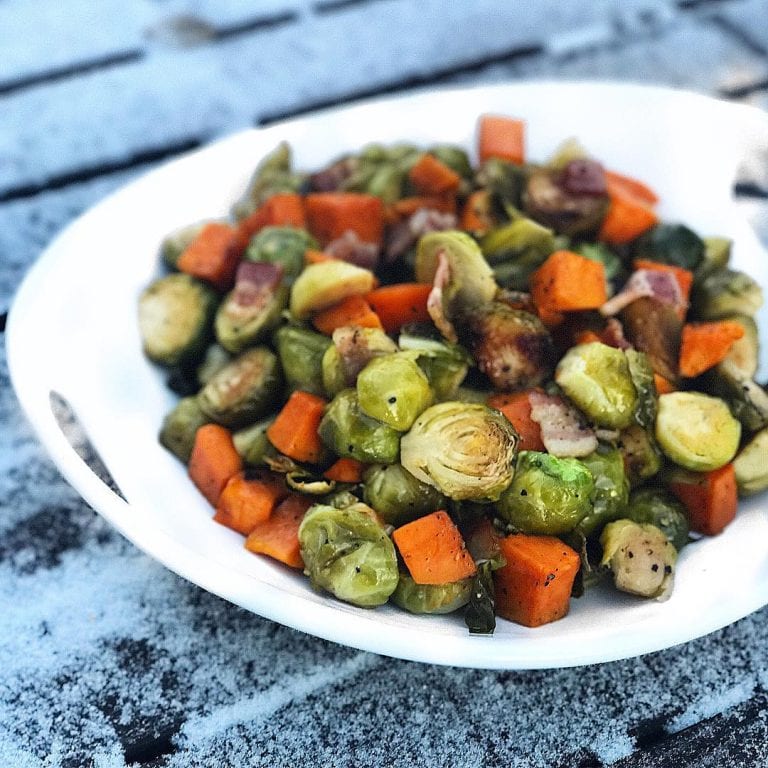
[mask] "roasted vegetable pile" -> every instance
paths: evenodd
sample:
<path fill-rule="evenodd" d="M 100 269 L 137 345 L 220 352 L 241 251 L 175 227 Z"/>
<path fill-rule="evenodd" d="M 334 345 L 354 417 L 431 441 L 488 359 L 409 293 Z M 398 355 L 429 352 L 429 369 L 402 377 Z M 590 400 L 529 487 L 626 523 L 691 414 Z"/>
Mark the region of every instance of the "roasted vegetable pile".
<path fill-rule="evenodd" d="M 181 397 L 160 429 L 160 442 L 188 466 L 190 477 L 215 509 L 214 520 L 244 535 L 247 548 L 305 572 L 314 586 L 359 607 L 392 603 L 415 614 L 463 611 L 470 632 L 492 633 L 497 615 L 533 627 L 564 617 L 572 597 L 603 578 L 635 596 L 663 599 L 672 589 L 678 553 L 693 537 L 719 534 L 737 513 L 737 497 L 768 488 L 768 394 L 756 380 L 758 338 L 754 316 L 762 301 L 760 286 L 729 266 L 731 243 L 720 237 L 703 238 L 682 224 L 658 221 L 655 194 L 643 183 L 605 168 L 572 139 L 547 162 L 536 164 L 525 157 L 525 125 L 517 119 L 486 115 L 479 119 L 477 165 L 460 146 L 370 145 L 310 174 L 294 170 L 287 144 L 263 159 L 230 219 L 200 222 L 169 235 L 161 249 L 167 273 L 148 286 L 139 299 L 139 321 L 146 356 L 168 370 L 168 383 Z"/>

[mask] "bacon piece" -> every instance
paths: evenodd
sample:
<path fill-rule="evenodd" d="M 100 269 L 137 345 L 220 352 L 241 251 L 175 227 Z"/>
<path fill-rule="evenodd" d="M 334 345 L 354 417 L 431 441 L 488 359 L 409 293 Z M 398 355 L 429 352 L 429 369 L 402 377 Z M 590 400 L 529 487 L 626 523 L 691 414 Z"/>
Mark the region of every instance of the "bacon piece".
<path fill-rule="evenodd" d="M 378 262 L 379 252 L 379 246 L 374 243 L 369 243 L 360 239 L 357 233 L 352 230 L 346 230 L 344 234 L 329 243 L 323 252 L 333 258 L 351 263 L 369 270 L 375 270 Z"/>
<path fill-rule="evenodd" d="M 333 342 L 341 358 L 347 386 L 352 386 L 360 372 L 374 357 L 384 354 L 397 351 L 395 343 L 391 341 L 391 348 L 384 348 L 380 346 L 372 347 L 370 343 L 370 336 L 357 326 L 343 326 L 333 331 L 332 338 Z"/>
<path fill-rule="evenodd" d="M 251 307 L 260 303 L 264 303 L 274 292 L 280 284 L 283 274 L 283 269 L 281 265 L 265 262 L 258 262 L 242 261 L 237 270 L 233 298 L 234 302 L 243 307 Z"/>
<path fill-rule="evenodd" d="M 458 342 L 458 337 L 455 328 L 445 314 L 443 299 L 443 290 L 448 284 L 450 280 L 450 265 L 444 252 L 440 251 L 437 256 L 437 266 L 433 280 L 433 287 L 427 298 L 427 310 L 434 323 L 444 338 L 454 343 Z"/>
<path fill-rule="evenodd" d="M 639 269 L 634 271 L 621 291 L 602 305 L 599 311 L 604 316 L 610 316 L 618 313 L 638 298 L 646 297 L 653 298 L 663 304 L 672 306 L 676 308 L 688 308 L 676 277 L 671 272 L 656 270 Z"/>
<path fill-rule="evenodd" d="M 603 343 L 609 346 L 624 350 L 633 348 L 633 345 L 625 338 L 623 326 L 617 318 L 611 316 L 608 320 L 604 329 L 600 334 Z"/>
<path fill-rule="evenodd" d="M 415 244 L 421 236 L 429 232 L 450 230 L 455 228 L 457 224 L 457 217 L 451 213 L 446 213 L 430 208 L 421 208 L 414 213 L 406 220 L 399 223 L 391 229 L 386 250 L 386 263 L 391 263 Z"/>
<path fill-rule="evenodd" d="M 531 406 L 531 419 L 540 425 L 542 440 L 548 452 L 556 457 L 582 457 L 591 453 L 598 448 L 597 438 L 593 430 L 583 423 L 579 413 L 562 398 L 534 391 L 528 395 Z"/>

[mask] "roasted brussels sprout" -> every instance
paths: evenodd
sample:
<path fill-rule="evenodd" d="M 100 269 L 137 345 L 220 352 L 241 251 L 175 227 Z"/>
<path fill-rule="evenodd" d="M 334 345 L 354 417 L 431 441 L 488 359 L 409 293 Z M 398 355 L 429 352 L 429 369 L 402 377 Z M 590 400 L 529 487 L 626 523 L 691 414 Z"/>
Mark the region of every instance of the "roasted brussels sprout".
<path fill-rule="evenodd" d="M 384 604 L 395 589 L 399 579 L 397 560 L 394 545 L 373 511 L 361 502 L 341 509 L 331 506 L 318 504 L 308 508 L 298 532 L 302 557 L 308 574 L 314 586 L 327 590 L 343 601 L 364 607 Z"/>
<path fill-rule="evenodd" d="M 695 272 L 695 279 L 698 283 L 713 272 L 727 268 L 730 261 L 732 242 L 730 239 L 721 237 L 708 237 L 703 239 L 704 245 L 704 250 L 703 257 Z"/>
<path fill-rule="evenodd" d="M 464 606 L 469 602 L 473 581 L 472 577 L 455 582 L 435 585 L 431 584 L 417 584 L 409 574 L 401 573 L 397 586 L 391 597 L 392 602 L 408 612 L 416 614 L 445 614 L 453 612 Z"/>
<path fill-rule="evenodd" d="M 555 380 L 569 398 L 595 423 L 604 427 L 619 429 L 627 427 L 632 421 L 637 401 L 637 395 L 625 354 L 620 350 L 598 342 L 573 346 L 559 362 L 555 374 Z"/>
<path fill-rule="evenodd" d="M 232 361 L 234 356 L 220 345 L 214 342 L 208 346 L 196 370 L 196 377 L 199 386 L 204 386 L 219 371 Z"/>
<path fill-rule="evenodd" d="M 142 293 L 139 299 L 139 327 L 142 339 L 144 353 L 153 361 L 168 366 L 181 365 L 196 358 L 205 348 L 211 334 L 211 325 L 218 300 L 217 294 L 202 282 L 186 274 L 176 273 L 155 280 Z"/>
<path fill-rule="evenodd" d="M 742 449 L 734 460 L 734 467 L 739 494 L 743 496 L 750 495 L 768 489 L 768 462 L 766 458 L 768 454 L 768 428 L 764 428 L 754 436 Z"/>
<path fill-rule="evenodd" d="M 276 451 L 267 437 L 266 432 L 274 420 L 273 416 L 262 420 L 235 432 L 232 437 L 236 449 L 245 464 L 252 466 L 261 466 L 266 464 L 265 457 L 274 455 Z"/>
<path fill-rule="evenodd" d="M 670 493 L 662 488 L 642 488 L 632 492 L 624 517 L 637 523 L 653 525 L 660 530 L 679 552 L 688 543 L 689 527 L 685 507 Z"/>
<path fill-rule="evenodd" d="M 325 352 L 321 361 L 321 367 L 323 387 L 330 397 L 347 387 L 354 386 L 360 372 L 369 362 L 377 357 L 397 352 L 397 346 L 393 340 L 378 328 L 362 328 L 354 326 L 347 326 L 336 329 L 333 334 L 333 343 Z"/>
<path fill-rule="evenodd" d="M 165 417 L 159 435 L 159 442 L 172 453 L 185 463 L 189 461 L 198 427 L 210 422 L 210 418 L 201 410 L 196 397 L 190 396 L 181 399 L 177 404 Z"/>
<path fill-rule="evenodd" d="M 548 331 L 538 317 L 526 311 L 514 309 L 498 300 L 476 307 L 464 315 L 467 342 L 480 370 L 487 375 L 495 389 L 506 391 L 536 386 L 544 382 L 552 371 L 554 354 L 552 340 Z"/>
<path fill-rule="evenodd" d="M 401 432 L 408 430 L 418 415 L 432 403 L 433 397 L 427 378 L 413 358 L 412 353 L 400 352 L 389 355 L 377 357 L 370 361 L 357 377 L 357 392 L 359 405 L 363 412 Z"/>
<path fill-rule="evenodd" d="M 429 335 L 420 333 L 414 326 L 405 326 L 401 330 L 398 340 L 399 348 L 405 351 L 416 353 L 416 362 L 425 374 L 436 399 L 440 400 L 451 398 L 466 376 L 471 359 L 466 351 L 458 345 L 433 338 Z"/>
<path fill-rule="evenodd" d="M 496 293 L 497 288 L 492 271 L 476 242 L 468 234 L 458 231 L 431 232 L 421 237 L 418 244 L 415 266 L 416 278 L 418 282 L 433 283 L 441 255 L 445 258 L 448 270 L 447 284 L 442 288 L 443 302 L 447 317 L 453 318 L 464 310 L 490 301 Z"/>
<path fill-rule="evenodd" d="M 658 473 L 662 465 L 662 455 L 656 443 L 649 430 L 644 429 L 637 424 L 634 424 L 620 432 L 618 448 L 623 457 L 627 473 L 631 486 L 635 486 Z"/>
<path fill-rule="evenodd" d="M 724 363 L 728 373 L 733 377 L 739 380 L 753 379 L 757 372 L 759 364 L 759 348 L 758 329 L 754 318 L 746 315 L 733 315 L 723 318 L 737 323 L 744 329 L 744 336 L 733 342 L 725 358 Z"/>
<path fill-rule="evenodd" d="M 327 408 L 318 428 L 318 433 L 325 444 L 339 456 L 354 458 L 367 463 L 393 463 L 397 461 L 400 445 L 400 433 L 389 426 L 366 415 L 361 409 L 354 389 L 347 389 L 336 395 Z"/>
<path fill-rule="evenodd" d="M 637 396 L 634 411 L 634 419 L 637 424 L 646 429 L 652 428 L 655 422 L 657 410 L 657 393 L 655 385 L 653 369 L 646 354 L 633 349 L 624 350 L 629 371 Z"/>
<path fill-rule="evenodd" d="M 721 399 L 695 392 L 673 392 L 659 396 L 659 408 L 655 429 L 655 437 L 666 456 L 684 468 L 696 471 L 707 471 L 716 469 L 728 463 L 734 456 L 738 447 L 741 433 L 741 425 L 730 413 L 726 404 Z"/>
<path fill-rule="evenodd" d="M 523 208 L 530 217 L 555 231 L 572 237 L 595 231 L 603 220 L 609 204 L 603 172 L 599 165 L 591 161 L 578 159 L 572 161 L 559 170 L 539 168 L 529 176 L 523 197 Z M 573 183 L 573 177 L 587 174 L 574 174 L 574 169 L 585 167 L 585 163 L 590 165 L 588 184 Z"/>
<path fill-rule="evenodd" d="M 640 297 L 630 304 L 621 312 L 621 320 L 627 336 L 637 350 L 646 353 L 654 371 L 670 382 L 675 382 L 678 378 L 678 364 L 682 331 L 682 322 L 674 307 L 663 303 L 651 297 Z"/>
<path fill-rule="evenodd" d="M 196 223 L 184 226 L 168 234 L 161 243 L 161 253 L 164 263 L 170 268 L 175 270 L 180 256 L 210 221 L 201 221 Z"/>
<path fill-rule="evenodd" d="M 274 342 L 288 387 L 305 391 L 318 395 L 325 395 L 325 390 L 322 384 L 322 364 L 323 356 L 332 343 L 328 337 L 300 326 L 287 324 L 280 327 L 274 334 Z"/>
<path fill-rule="evenodd" d="M 435 487 L 451 499 L 495 501 L 510 484 L 514 470 L 514 460 L 518 437 L 510 423 L 501 413 L 483 405 L 448 401 L 430 407 L 417 418 L 411 430 L 403 436 L 401 443 L 401 464 L 419 480 Z"/>
<path fill-rule="evenodd" d="M 254 262 L 267 262 L 281 266 L 285 277 L 291 281 L 299 275 L 304 266 L 304 255 L 307 249 L 315 249 L 319 247 L 317 242 L 306 230 L 291 227 L 268 226 L 261 229 L 251 240 L 245 254 L 245 259 Z"/>
<path fill-rule="evenodd" d="M 615 585 L 619 590 L 644 597 L 662 600 L 668 598 L 671 593 L 673 585 L 673 570 L 677 557 L 677 552 L 662 531 L 650 524 L 640 524 L 627 519 L 622 519 L 606 525 L 601 535 L 600 540 L 603 550 L 602 566 L 609 567 L 613 574 Z"/>
<path fill-rule="evenodd" d="M 592 498 L 595 488 L 595 483 L 591 472 L 580 460 L 569 458 L 558 458 L 542 452 L 524 451 L 519 454 L 512 482 L 496 504 L 499 515 L 521 533 L 557 535 L 572 531 L 592 510 Z"/>
<path fill-rule="evenodd" d="M 698 267 L 704 257 L 705 249 L 704 242 L 691 230 L 683 225 L 660 223 L 640 236 L 635 242 L 633 248 L 633 256 L 637 259 L 649 260 L 679 267 L 692 271 Z"/>
<path fill-rule="evenodd" d="M 277 357 L 267 347 L 254 347 L 244 352 L 212 377 L 198 395 L 198 401 L 201 408 L 213 421 L 233 429 L 237 429 L 253 422 L 270 412 L 278 401 L 282 381 Z"/>
<path fill-rule="evenodd" d="M 364 294 L 373 289 L 375 281 L 374 273 L 350 263 L 338 260 L 328 261 L 309 265 L 301 273 L 293 284 L 290 297 L 290 312 L 296 319 L 304 319 L 310 314 L 329 307 L 350 296 Z"/>
<path fill-rule="evenodd" d="M 510 218 L 508 209 L 520 209 L 522 202 L 522 196 L 526 181 L 526 171 L 522 166 L 497 158 L 488 158 L 477 171 L 475 180 L 477 185 L 491 194 L 492 207 L 497 210 L 495 218 L 503 219 Z"/>
<path fill-rule="evenodd" d="M 449 167 L 464 179 L 471 179 L 473 171 L 469 158 L 465 150 L 459 146 L 448 144 L 441 144 L 430 147 L 427 151 L 445 165 Z"/>
<path fill-rule="evenodd" d="M 388 465 L 373 465 L 364 473 L 363 495 L 364 501 L 375 510 L 386 523 L 397 527 L 424 515 L 446 507 L 447 498 L 433 486 L 420 481 L 398 463 Z"/>
<path fill-rule="evenodd" d="M 763 295 L 761 287 L 753 278 L 742 272 L 730 269 L 721 269 L 713 272 L 694 286 L 692 297 L 692 315 L 699 319 L 706 320 L 718 319 L 733 314 L 740 314 L 754 316 L 763 303 Z"/>
<path fill-rule="evenodd" d="M 757 431 L 768 425 L 768 393 L 752 379 L 742 377 L 738 365 L 727 359 L 704 374 L 703 379 L 708 390 L 725 400 L 732 413 L 747 430 L 752 432 Z"/>
<path fill-rule="evenodd" d="M 609 522 L 623 516 L 629 499 L 629 482 L 625 471 L 624 460 L 621 452 L 614 448 L 601 447 L 596 451 L 580 460 L 592 474 L 594 481 L 593 503 L 592 508 L 578 524 L 576 529 L 588 537 Z"/>

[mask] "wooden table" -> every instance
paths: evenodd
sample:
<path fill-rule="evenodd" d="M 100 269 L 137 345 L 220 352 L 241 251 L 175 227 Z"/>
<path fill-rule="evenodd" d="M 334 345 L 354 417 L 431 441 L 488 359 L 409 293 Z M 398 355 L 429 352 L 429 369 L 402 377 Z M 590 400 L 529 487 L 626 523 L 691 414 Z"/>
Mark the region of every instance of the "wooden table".
<path fill-rule="evenodd" d="M 578 669 L 528 672 L 491 672 L 435 667 L 377 657 L 306 636 L 234 607 L 173 575 L 122 539 L 61 478 L 32 434 L 10 389 L 4 347 L 0 359 L 0 765 L 7 768 L 41 766 L 536 766 L 762 766 L 767 764 L 768 609 L 681 647 L 631 660 Z M 369 96 L 444 83 L 470 84 L 543 77 L 642 80 L 768 106 L 768 2 L 764 0 L 653 0 L 515 3 L 485 0 L 470 3 L 409 0 L 99 0 L 4 0 L 0 5 L 0 311 L 5 313 L 26 269 L 56 232 L 104 195 L 158 163 L 234 130 Z M 750 157 L 736 191 L 745 212 L 768 244 L 768 158 Z"/>

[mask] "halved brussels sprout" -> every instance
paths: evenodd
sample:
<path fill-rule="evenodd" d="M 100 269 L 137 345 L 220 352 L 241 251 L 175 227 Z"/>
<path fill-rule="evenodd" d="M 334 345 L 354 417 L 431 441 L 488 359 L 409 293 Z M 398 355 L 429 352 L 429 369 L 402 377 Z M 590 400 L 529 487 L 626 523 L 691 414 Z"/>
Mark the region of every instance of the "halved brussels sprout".
<path fill-rule="evenodd" d="M 302 319 L 313 313 L 329 307 L 352 295 L 366 294 L 374 288 L 375 276 L 371 271 L 347 262 L 336 260 L 328 261 L 309 265 L 299 275 L 292 286 L 290 300 L 290 311 L 295 318 Z"/>
<path fill-rule="evenodd" d="M 654 377 L 654 373 L 648 357 L 645 353 L 632 349 L 624 350 L 630 374 L 637 396 L 634 411 L 634 421 L 645 429 L 651 428 L 655 422 L 657 410 L 657 394 Z"/>
<path fill-rule="evenodd" d="M 763 303 L 763 294 L 760 285 L 750 276 L 742 272 L 730 269 L 723 269 L 712 272 L 694 287 L 692 298 L 692 313 L 697 319 L 712 320 L 735 314 L 754 316 Z"/>
<path fill-rule="evenodd" d="M 435 585 L 429 584 L 417 584 L 409 574 L 401 573 L 397 586 L 391 596 L 392 602 L 402 609 L 415 614 L 444 614 L 451 613 L 466 605 L 469 601 L 472 589 L 473 576 L 456 582 Z"/>
<path fill-rule="evenodd" d="M 261 466 L 266 464 L 265 457 L 274 455 L 276 451 L 267 437 L 266 432 L 268 428 L 274 421 L 274 417 L 269 417 L 237 431 L 232 435 L 235 448 L 245 464 L 252 466 Z"/>
<path fill-rule="evenodd" d="M 214 342 L 207 347 L 201 361 L 196 370 L 196 376 L 199 386 L 204 386 L 219 371 L 232 361 L 234 356 L 220 345 Z"/>
<path fill-rule="evenodd" d="M 730 359 L 725 360 L 704 374 L 703 379 L 708 389 L 718 396 L 725 400 L 732 413 L 748 431 L 757 431 L 768 425 L 768 393 L 752 379 L 743 377 L 738 365 Z"/>
<path fill-rule="evenodd" d="M 367 416 L 360 408 L 355 390 L 347 389 L 336 395 L 328 406 L 318 428 L 318 433 L 325 444 L 339 456 L 353 458 L 368 463 L 393 463 L 397 461 L 400 445 L 400 433 L 389 426 Z"/>
<path fill-rule="evenodd" d="M 217 340 L 229 352 L 238 353 L 260 341 L 276 326 L 287 304 L 288 290 L 285 286 L 274 287 L 267 285 L 260 286 L 239 284 L 224 298 L 216 314 L 214 326 Z"/>
<path fill-rule="evenodd" d="M 668 598 L 673 588 L 673 570 L 677 557 L 677 552 L 662 531 L 650 524 L 639 524 L 627 519 L 623 519 L 607 524 L 601 535 L 600 540 L 603 550 L 601 565 L 609 567 L 613 573 L 615 585 L 619 590 L 644 597 L 662 600 Z"/>
<path fill-rule="evenodd" d="M 144 351 L 148 358 L 158 363 L 169 366 L 181 365 L 196 358 L 205 348 L 211 334 L 211 325 L 218 300 L 217 294 L 201 281 L 183 273 L 176 273 L 154 280 L 141 294 L 138 307 L 139 325 Z"/>
<path fill-rule="evenodd" d="M 621 313 L 621 321 L 628 338 L 636 349 L 647 354 L 654 371 L 670 382 L 675 382 L 678 378 L 678 364 L 683 323 L 674 307 L 663 303 L 652 297 L 641 297 L 629 304 Z"/>
<path fill-rule="evenodd" d="M 614 448 L 600 447 L 598 450 L 580 460 L 588 468 L 594 479 L 593 505 L 576 529 L 588 537 L 609 522 L 623 516 L 629 499 L 629 481 L 625 472 L 624 459 L 620 451 Z"/>
<path fill-rule="evenodd" d="M 648 523 L 658 528 L 674 546 L 678 552 L 687 544 L 689 535 L 689 527 L 685 507 L 669 492 L 662 488 L 642 488 L 632 492 L 624 517 L 637 523 Z"/>
<path fill-rule="evenodd" d="M 522 195 L 526 180 L 526 171 L 522 166 L 496 158 L 490 158 L 481 165 L 476 174 L 476 184 L 490 192 L 493 206 L 499 214 L 498 218 L 510 218 L 508 209 L 520 209 Z"/>
<path fill-rule="evenodd" d="M 593 510 L 592 498 L 596 486 L 591 472 L 581 461 L 571 458 L 558 458 L 542 452 L 532 451 L 523 451 L 519 454 L 513 479 L 507 490 L 502 495 L 497 504 L 499 515 L 519 532 L 534 534 L 557 535 L 571 531 Z"/>
<path fill-rule="evenodd" d="M 637 396 L 625 354 L 620 350 L 598 342 L 573 346 L 558 363 L 554 379 L 569 398 L 595 423 L 601 426 L 620 430 L 630 425 L 635 411 Z"/>
<path fill-rule="evenodd" d="M 343 601 L 364 607 L 384 604 L 395 589 L 399 579 L 397 560 L 394 545 L 373 511 L 361 502 L 341 509 L 332 506 L 317 504 L 307 510 L 298 531 L 301 552 L 306 570 L 314 586 L 327 590 Z"/>
<path fill-rule="evenodd" d="M 713 272 L 727 268 L 730 261 L 732 245 L 732 240 L 722 237 L 708 237 L 703 239 L 704 245 L 704 252 L 702 260 L 696 270 L 695 275 L 696 282 L 699 282 Z"/>
<path fill-rule="evenodd" d="M 466 351 L 459 345 L 436 339 L 426 334 L 419 333 L 418 329 L 413 326 L 402 327 L 398 340 L 398 345 L 402 350 L 417 353 L 416 361 L 428 379 L 430 387 L 438 400 L 450 398 L 455 392 L 466 376 L 471 359 Z"/>
<path fill-rule="evenodd" d="M 759 364 L 759 348 L 758 329 L 754 318 L 746 315 L 732 315 L 722 319 L 738 323 L 744 329 L 744 336 L 733 342 L 723 362 L 732 376 L 740 380 L 753 379 L 757 372 Z"/>
<path fill-rule="evenodd" d="M 410 353 L 400 352 L 375 358 L 368 363 L 358 376 L 356 385 L 359 405 L 363 412 L 401 432 L 409 429 L 418 415 L 434 400 L 427 378 Z"/>
<path fill-rule="evenodd" d="M 724 400 L 695 392 L 673 392 L 659 396 L 659 408 L 655 429 L 655 436 L 663 452 L 673 461 L 683 467 L 695 471 L 710 471 L 725 465 L 733 458 L 738 447 L 741 433 L 741 425 L 731 414 Z"/>
<path fill-rule="evenodd" d="M 519 438 L 509 421 L 499 412 L 484 405 L 448 401 L 430 407 L 417 418 L 412 428 L 401 440 L 401 464 L 419 480 L 435 487 L 451 499 L 460 500 L 469 499 L 495 501 L 510 484 L 514 471 L 514 458 Z"/>
<path fill-rule="evenodd" d="M 742 449 L 734 461 L 734 466 L 739 494 L 744 496 L 753 494 L 768 489 L 768 445 L 768 428 L 764 428 L 754 436 Z"/>
<path fill-rule="evenodd" d="M 466 233 L 458 231 L 430 232 L 420 238 L 416 256 L 415 270 L 417 282 L 432 283 L 436 273 L 440 254 L 444 255 L 447 261 L 449 271 L 448 284 L 443 290 L 443 300 L 447 315 L 450 319 L 466 308 L 486 303 L 494 297 L 498 288 L 491 269 L 476 242 Z"/>
<path fill-rule="evenodd" d="M 287 385 L 293 390 L 298 389 L 318 395 L 325 395 L 325 389 L 323 385 L 322 366 L 323 356 L 332 343 L 328 337 L 300 326 L 287 324 L 280 327 L 274 334 L 274 342 L 280 361 Z"/>
<path fill-rule="evenodd" d="M 210 418 L 201 410 L 196 397 L 190 396 L 181 399 L 177 404 L 165 417 L 159 434 L 159 442 L 172 453 L 185 463 L 189 461 L 198 427 L 210 422 Z"/>
<path fill-rule="evenodd" d="M 281 376 L 276 356 L 267 347 L 255 347 L 243 353 L 213 376 L 198 395 L 198 401 L 201 408 L 213 421 L 234 429 L 250 424 L 270 412 L 277 404 L 281 391 Z"/>
<path fill-rule="evenodd" d="M 307 249 L 315 249 L 319 247 L 317 242 L 306 230 L 290 227 L 267 226 L 261 229 L 251 240 L 245 254 L 245 259 L 255 262 L 267 262 L 279 265 L 283 268 L 284 275 L 291 281 L 297 277 L 304 267 L 304 255 Z"/>
<path fill-rule="evenodd" d="M 676 224 L 660 223 L 639 237 L 633 247 L 633 254 L 634 258 L 654 261 L 681 267 L 690 271 L 695 270 L 704 257 L 705 248 L 704 243 L 698 235 L 684 225 Z"/>
<path fill-rule="evenodd" d="M 539 318 L 523 310 L 514 309 L 499 301 L 492 301 L 466 311 L 464 318 L 467 328 L 467 338 L 470 348 L 480 370 L 487 375 L 495 389 L 505 391 L 537 386 L 545 381 L 551 373 L 553 364 L 553 346 L 550 334 Z"/>
<path fill-rule="evenodd" d="M 618 448 L 623 457 L 627 473 L 631 486 L 635 486 L 658 473 L 662 465 L 662 455 L 649 430 L 644 429 L 637 424 L 634 424 L 620 432 Z"/>
<path fill-rule="evenodd" d="M 333 396 L 345 388 L 354 386 L 358 375 L 369 362 L 377 357 L 398 352 L 396 343 L 381 330 L 376 328 L 363 328 L 355 326 L 345 326 L 335 330 L 333 334 L 333 343 L 324 353 L 321 362 L 322 383 L 327 395 Z"/>
<path fill-rule="evenodd" d="M 433 486 L 420 481 L 398 463 L 388 465 L 375 465 L 366 470 L 364 475 L 363 494 L 364 501 L 375 510 L 380 517 L 387 523 L 394 526 L 400 526 L 426 514 L 445 508 L 447 501 L 446 497 Z"/>

